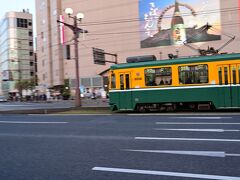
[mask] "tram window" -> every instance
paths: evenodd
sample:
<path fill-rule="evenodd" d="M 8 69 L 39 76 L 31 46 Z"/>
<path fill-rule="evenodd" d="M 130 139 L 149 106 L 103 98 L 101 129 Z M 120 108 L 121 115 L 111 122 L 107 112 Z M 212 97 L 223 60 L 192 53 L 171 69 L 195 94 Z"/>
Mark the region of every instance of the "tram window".
<path fill-rule="evenodd" d="M 171 85 L 172 83 L 172 69 L 169 67 L 165 67 L 161 68 L 153 68 L 145 69 L 145 82 L 146 86 L 154 86 Z"/>
<path fill-rule="evenodd" d="M 224 73 L 225 85 L 228 85 L 228 67 L 224 67 Z"/>
<path fill-rule="evenodd" d="M 111 88 L 114 89 L 116 88 L 116 77 L 114 73 L 112 74 L 111 75 Z"/>
<path fill-rule="evenodd" d="M 238 67 L 238 75 L 239 79 L 238 77 L 238 83 L 240 83 L 240 64 Z"/>
<path fill-rule="evenodd" d="M 126 74 L 125 77 L 126 85 L 126 89 L 129 89 L 130 87 L 129 74 Z"/>
<path fill-rule="evenodd" d="M 219 66 L 218 70 L 219 84 L 220 85 L 222 85 L 222 68 L 220 67 Z"/>
<path fill-rule="evenodd" d="M 233 84 L 236 84 L 237 83 L 236 76 L 236 67 L 234 66 L 232 66 L 232 72 L 233 80 Z"/>
<path fill-rule="evenodd" d="M 190 66 L 180 66 L 178 67 L 179 75 L 179 84 L 195 84 L 208 83 L 208 65 L 194 65 Z"/>
<path fill-rule="evenodd" d="M 124 90 L 124 77 L 122 73 L 120 76 L 120 89 L 123 90 Z"/>

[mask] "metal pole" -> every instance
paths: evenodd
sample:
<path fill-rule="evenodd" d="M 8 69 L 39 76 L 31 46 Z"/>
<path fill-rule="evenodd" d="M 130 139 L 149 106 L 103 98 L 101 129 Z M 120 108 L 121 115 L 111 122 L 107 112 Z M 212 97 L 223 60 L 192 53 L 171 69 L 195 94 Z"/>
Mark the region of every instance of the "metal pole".
<path fill-rule="evenodd" d="M 79 90 L 80 85 L 80 81 L 79 68 L 79 64 L 78 60 L 79 62 L 78 46 L 78 38 L 79 34 L 77 24 L 77 18 L 75 15 L 74 20 L 74 39 L 75 55 L 75 60 L 76 76 L 76 82 L 75 99 L 75 107 L 80 107 L 81 105 L 80 88 Z"/>
<path fill-rule="evenodd" d="M 162 52 L 158 53 L 160 54 L 160 60 L 162 60 Z"/>

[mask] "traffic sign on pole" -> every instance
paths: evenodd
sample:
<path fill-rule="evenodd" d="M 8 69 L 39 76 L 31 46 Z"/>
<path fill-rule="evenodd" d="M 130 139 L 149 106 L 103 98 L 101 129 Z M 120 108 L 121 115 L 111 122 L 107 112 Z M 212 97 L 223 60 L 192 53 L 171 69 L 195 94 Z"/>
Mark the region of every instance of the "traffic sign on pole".
<path fill-rule="evenodd" d="M 94 64 L 105 65 L 106 64 L 105 57 L 105 53 L 103 49 L 95 48 L 93 48 L 93 54 Z"/>

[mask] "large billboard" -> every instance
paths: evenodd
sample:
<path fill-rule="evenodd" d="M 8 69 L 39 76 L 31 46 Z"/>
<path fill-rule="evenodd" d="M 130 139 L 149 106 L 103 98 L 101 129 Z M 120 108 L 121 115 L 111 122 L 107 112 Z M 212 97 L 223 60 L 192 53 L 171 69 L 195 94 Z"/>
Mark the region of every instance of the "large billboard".
<path fill-rule="evenodd" d="M 140 31 L 141 43 L 141 48 L 155 47 L 160 46 L 182 45 L 185 43 L 191 43 L 221 40 L 221 23 L 220 4 L 219 0 L 139 0 Z"/>

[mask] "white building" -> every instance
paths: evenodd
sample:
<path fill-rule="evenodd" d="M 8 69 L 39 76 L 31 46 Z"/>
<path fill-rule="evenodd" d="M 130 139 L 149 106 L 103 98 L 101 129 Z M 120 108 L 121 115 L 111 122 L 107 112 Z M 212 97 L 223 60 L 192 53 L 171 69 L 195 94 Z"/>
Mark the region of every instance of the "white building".
<path fill-rule="evenodd" d="M 23 12 L 10 12 L 6 13 L 1 22 L 0 27 L 0 70 L 1 74 L 0 79 L 0 94 L 3 94 L 4 96 L 15 95 L 18 91 L 15 86 L 16 82 L 23 80 L 29 80 L 35 77 L 35 68 L 33 44 L 33 35 L 32 18 L 32 14 L 29 13 L 28 10 L 23 10 Z"/>

